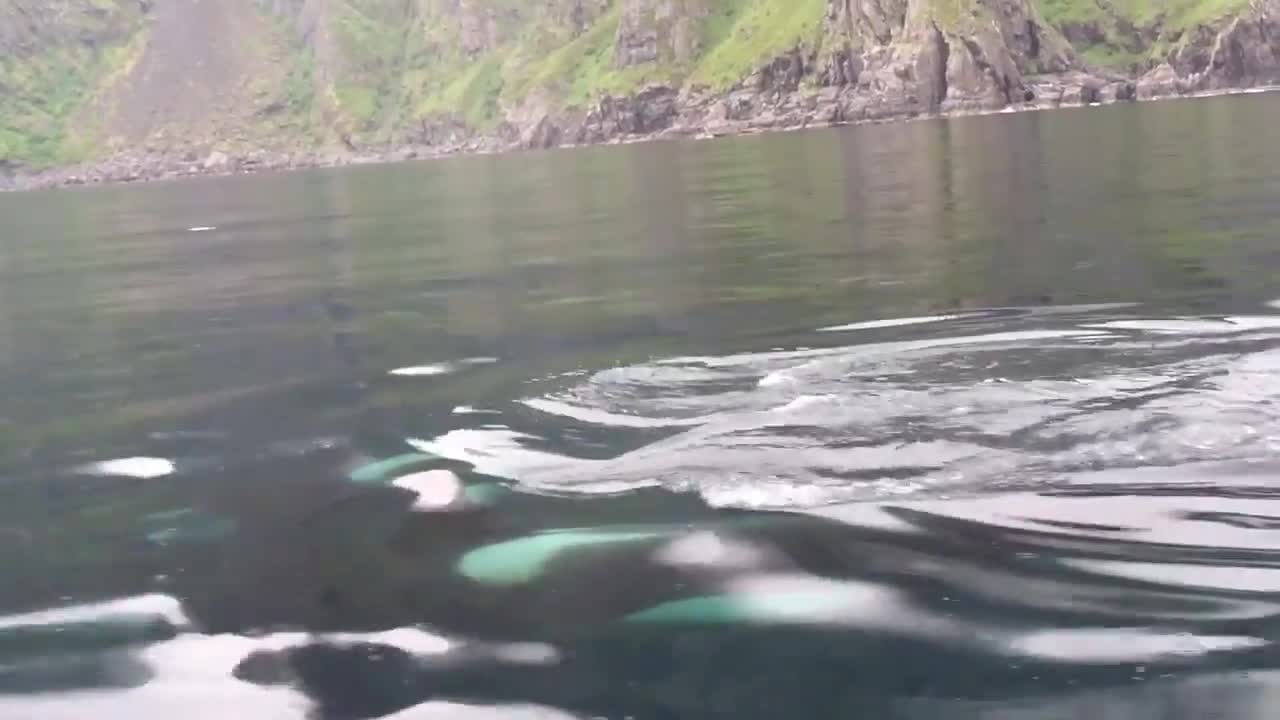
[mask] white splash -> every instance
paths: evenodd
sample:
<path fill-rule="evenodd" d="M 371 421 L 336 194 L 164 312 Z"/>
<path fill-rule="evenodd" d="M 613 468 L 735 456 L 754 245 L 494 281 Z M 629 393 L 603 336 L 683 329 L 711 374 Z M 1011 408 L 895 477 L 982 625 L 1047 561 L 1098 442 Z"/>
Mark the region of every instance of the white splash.
<path fill-rule="evenodd" d="M 212 231 L 218 228 L 215 226 L 195 226 L 187 229 L 188 232 L 195 233 L 207 232 Z"/>
<path fill-rule="evenodd" d="M 1240 333 L 1252 330 L 1280 328 L 1280 316 L 1256 315 L 1242 315 L 1217 318 L 1186 318 L 1119 320 L 1085 326 L 1102 329 L 1142 331 L 1157 334 L 1183 335 Z"/>
<path fill-rule="evenodd" d="M 456 505 L 463 496 L 463 483 L 453 472 L 446 470 L 433 470 L 399 477 L 392 482 L 393 486 L 415 493 L 417 497 L 412 507 L 414 511 L 431 512 L 447 510 Z"/>
<path fill-rule="evenodd" d="M 499 358 L 487 357 L 474 357 L 459 360 L 455 362 L 445 362 L 400 368 L 389 371 L 389 375 L 401 377 L 428 377 L 444 375 L 458 372 L 465 367 L 472 367 L 495 364 L 499 362 Z"/>
<path fill-rule="evenodd" d="M 79 468 L 78 473 L 92 475 L 130 477 L 141 479 L 153 479 L 174 474 L 176 466 L 172 460 L 152 457 L 133 457 L 110 460 L 94 463 Z"/>
<path fill-rule="evenodd" d="M 1007 652 L 1057 662 L 1109 664 L 1114 663 L 1147 662 L 1201 656 L 1217 652 L 1245 650 L 1264 646 L 1269 643 L 1259 638 L 1246 636 L 1202 636 L 1189 633 L 1164 633 L 1142 628 L 1080 628 L 1036 631 L 1012 638 L 1007 645 Z"/>
<path fill-rule="evenodd" d="M 0 617 L 0 630 L 39 626 L 102 622 L 109 622 L 115 619 L 153 618 L 167 621 L 175 627 L 186 627 L 191 624 L 178 599 L 158 593 L 138 596 L 88 604 L 75 605 Z"/>
<path fill-rule="evenodd" d="M 391 370 L 388 374 L 393 376 L 404 377 L 427 377 L 444 375 L 455 372 L 456 368 L 452 365 L 447 363 L 440 363 L 436 364 L 408 367 Z"/>
<path fill-rule="evenodd" d="M 588 464 L 595 461 L 576 460 L 552 453 L 535 450 L 524 445 L 521 441 L 534 439 L 530 436 L 504 429 L 476 430 L 472 429 L 458 429 L 431 440 L 407 439 L 407 444 L 421 452 L 472 464 L 476 472 L 511 479 L 519 479 L 524 473 L 543 470 L 556 470 L 580 464 Z"/>
<path fill-rule="evenodd" d="M 575 716 L 556 709 L 532 704 L 514 705 L 486 705 L 482 706 L 443 701 L 431 701 L 384 717 L 383 720 L 575 720 Z"/>
<path fill-rule="evenodd" d="M 448 639 L 417 628 L 408 627 L 373 633 L 339 633 L 317 636 L 316 639 L 330 643 L 358 645 L 367 644 L 384 645 L 401 649 L 413 655 L 439 655 L 444 654 L 455 648 L 456 644 Z"/>
<path fill-rule="evenodd" d="M 828 327 L 819 328 L 817 332 L 840 332 L 875 329 L 890 328 L 959 320 L 974 317 L 976 314 L 969 313 L 965 314 L 958 314 L 875 320 Z"/>
<path fill-rule="evenodd" d="M 547 398 L 537 398 L 520 401 L 523 405 L 543 413 L 565 417 L 584 422 L 608 427 L 649 428 L 692 426 L 702 424 L 704 420 L 696 418 L 648 417 L 615 413 L 593 408 L 589 408 Z"/>
<path fill-rule="evenodd" d="M 502 411 L 486 409 L 482 409 L 467 405 L 460 405 L 452 409 L 452 414 L 459 415 L 500 415 Z"/>

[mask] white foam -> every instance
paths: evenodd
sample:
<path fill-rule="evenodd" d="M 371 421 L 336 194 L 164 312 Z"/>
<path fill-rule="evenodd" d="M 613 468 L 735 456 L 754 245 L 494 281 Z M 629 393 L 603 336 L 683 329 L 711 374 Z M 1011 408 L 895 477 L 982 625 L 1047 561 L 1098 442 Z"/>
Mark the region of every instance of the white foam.
<path fill-rule="evenodd" d="M 120 618 L 152 617 L 167 621 L 176 627 L 185 627 L 191 624 L 178 599 L 161 593 L 144 595 L 96 603 L 69 606 L 0 617 L 0 630 L 37 626 L 79 623 L 106 622 Z"/>
<path fill-rule="evenodd" d="M 1226 316 L 1220 319 L 1206 318 L 1187 318 L 1119 320 L 1087 325 L 1085 327 L 1104 329 L 1132 330 L 1163 334 L 1216 334 L 1237 333 L 1251 330 L 1280 328 L 1280 316 L 1254 315 Z"/>
<path fill-rule="evenodd" d="M 191 227 L 186 231 L 193 233 L 207 232 L 212 231 L 218 228 L 215 226 L 194 226 L 196 227 Z"/>
<path fill-rule="evenodd" d="M 881 357 L 937 349 L 975 345 L 990 345 L 1014 343 L 1029 343 L 1056 339 L 1080 341 L 1108 337 L 1108 333 L 1100 326 L 1085 326 L 1092 329 L 1060 330 L 1027 330 L 893 342 L 865 345 L 848 345 L 829 348 L 801 348 L 789 351 L 748 353 L 719 356 L 697 356 L 673 358 L 657 361 L 658 366 L 683 365 L 699 365 L 709 369 L 718 369 L 767 366 L 790 361 L 873 355 Z"/>
<path fill-rule="evenodd" d="M 106 476 L 131 477 L 141 479 L 153 479 L 170 475 L 176 471 L 176 464 L 170 459 L 151 457 L 130 457 L 98 462 L 81 467 L 78 471 L 83 474 Z"/>
<path fill-rule="evenodd" d="M 611 427 L 646 428 L 693 426 L 706 422 L 701 418 L 648 417 L 637 415 L 614 413 L 594 408 L 585 407 L 547 398 L 539 398 L 520 401 L 526 406 L 543 413 L 565 417 L 592 424 Z"/>
<path fill-rule="evenodd" d="M 825 394 L 823 395 L 802 395 L 794 399 L 777 409 L 781 412 L 795 412 L 838 403 L 838 397 L 832 394 Z"/>
<path fill-rule="evenodd" d="M 959 320 L 976 316 L 971 314 L 957 314 L 887 319 L 859 322 L 849 324 L 819 328 L 817 332 L 841 332 L 874 329 L 891 328 L 950 321 Z"/>
<path fill-rule="evenodd" d="M 414 655 L 440 655 L 448 652 L 456 647 L 455 643 L 445 638 L 417 628 L 398 628 L 386 631 L 373 633 L 336 633 L 317 636 L 318 639 L 335 644 L 371 644 L 395 647 Z"/>
<path fill-rule="evenodd" d="M 551 453 L 530 449 L 519 441 L 533 438 L 513 431 L 502 429 L 481 430 L 469 429 L 458 429 L 431 440 L 408 439 L 407 443 L 416 450 L 448 459 L 470 463 L 477 472 L 512 479 L 519 479 L 524 473 L 542 470 L 554 470 L 594 462 L 582 460 L 575 460 Z"/>
<path fill-rule="evenodd" d="M 1280 569 L 1263 567 L 1212 566 L 1201 564 L 1158 563 L 1106 560 L 1068 560 L 1059 561 L 1065 565 L 1081 568 L 1092 572 L 1173 586 L 1194 587 L 1266 593 L 1280 593 Z"/>
<path fill-rule="evenodd" d="M 1114 663 L 1151 662 L 1180 657 L 1196 657 L 1218 652 L 1245 650 L 1265 646 L 1268 642 L 1259 638 L 1247 636 L 1204 636 L 1187 633 L 1163 633 L 1141 628 L 1082 628 L 1037 631 L 1013 637 L 1007 644 L 1007 652 L 1056 662 L 1109 664 Z"/>
<path fill-rule="evenodd" d="M 997 333 L 718 356 L 674 358 L 603 370 L 555 393 L 522 400 L 527 407 L 637 436 L 618 438 L 625 451 L 608 458 L 564 456 L 563 446 L 506 427 L 472 428 L 412 442 L 417 449 L 475 465 L 478 471 L 516 480 L 527 488 L 595 494 L 655 485 L 697 493 L 715 506 L 796 509 L 849 501 L 927 498 L 1005 484 L 1058 483 L 1085 468 L 1273 457 L 1280 444 L 1280 352 L 1238 347 L 1241 329 L 1272 328 L 1280 319 L 1258 314 L 1202 322 L 1225 333 L 1132 335 L 1111 324 L 1091 329 L 1018 329 Z M 1012 445 L 991 439 L 1022 432 L 1029 441 Z M 1173 318 L 1169 327 L 1187 328 L 1185 320 Z"/>
<path fill-rule="evenodd" d="M 1238 327 L 1245 329 L 1263 329 L 1280 328 L 1280 316 L 1266 315 L 1261 316 L 1253 315 L 1240 315 L 1238 316 L 1227 316 L 1226 321 Z"/>
<path fill-rule="evenodd" d="M 782 370 L 768 373 L 759 380 L 757 384 L 759 388 L 765 388 L 778 387 L 797 382 L 789 370 Z"/>
<path fill-rule="evenodd" d="M 455 368 L 452 364 L 445 363 L 401 368 L 389 371 L 389 375 L 401 377 L 428 377 L 444 375 L 454 372 Z"/>
<path fill-rule="evenodd" d="M 492 414 L 494 415 L 501 414 L 501 411 L 484 409 L 480 409 L 467 405 L 461 405 L 453 408 L 452 413 L 458 415 L 469 415 Z"/>
<path fill-rule="evenodd" d="M 441 701 L 431 701 L 384 717 L 383 720 L 574 720 L 575 716 L 556 709 L 532 704 L 483 706 Z"/>
<path fill-rule="evenodd" d="M 460 371 L 464 367 L 494 364 L 499 362 L 499 358 L 487 357 L 474 357 L 459 360 L 455 362 L 446 362 L 399 368 L 389 371 L 389 375 L 400 377 L 429 377 L 445 375 Z"/>

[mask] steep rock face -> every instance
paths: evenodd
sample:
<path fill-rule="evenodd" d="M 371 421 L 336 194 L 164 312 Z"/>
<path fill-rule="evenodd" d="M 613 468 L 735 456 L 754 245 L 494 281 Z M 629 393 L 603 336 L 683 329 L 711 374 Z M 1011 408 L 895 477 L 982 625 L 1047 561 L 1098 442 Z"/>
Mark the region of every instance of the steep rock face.
<path fill-rule="evenodd" d="M 622 11 L 616 36 L 614 62 L 617 67 L 625 68 L 663 60 L 684 63 L 690 62 L 701 49 L 703 29 L 702 24 L 711 13 L 712 5 L 711 0 L 622 0 Z"/>
<path fill-rule="evenodd" d="M 1167 3 L 1119 3 L 1105 0 L 427 0 L 0 0 L 0 175 L 25 165 L 58 164 L 77 158 L 68 148 L 111 154 L 111 177 L 132 177 L 158 162 L 169 173 L 304 164 L 365 155 L 456 152 L 616 141 L 656 135 L 709 135 L 944 113 L 1111 102 L 1280 83 L 1280 0 L 1179 0 Z"/>
<path fill-rule="evenodd" d="M 1046 73 L 1061 73 L 1078 66 L 1078 60 L 1060 34 L 1047 24 L 1029 0 L 976 0 L 966 12 L 957 12 L 953 5 L 930 0 L 829 0 L 823 32 L 823 50 L 817 59 L 816 77 L 820 84 L 851 89 L 839 117 L 846 120 L 875 119 L 887 115 L 995 109 L 1027 101 L 1029 89 L 1024 77 Z"/>
<path fill-rule="evenodd" d="M 456 24 L 457 32 L 456 41 L 461 52 L 469 57 L 474 58 L 499 46 L 508 40 L 509 29 L 520 24 L 521 15 L 519 7 L 500 7 L 469 0 L 424 0 L 419 6 L 422 17 L 449 25 Z"/>
<path fill-rule="evenodd" d="M 143 33 L 151 0 L 0 0 L 0 165 L 11 168 L 27 165 L 59 164 L 90 154 L 97 130 L 82 111 L 87 102 L 121 65 L 130 61 L 129 46 Z"/>
<path fill-rule="evenodd" d="M 588 30 L 609 8 L 609 0 L 567 0 L 553 5 L 556 13 L 552 19 L 557 25 L 568 28 L 574 37 L 579 36 Z"/>
<path fill-rule="evenodd" d="M 1136 93 L 1139 99 L 1146 100 L 1182 94 L 1188 90 L 1187 84 L 1179 75 L 1172 65 L 1163 63 L 1144 75 L 1137 83 Z"/>
<path fill-rule="evenodd" d="M 156 5 L 151 21 L 152 33 L 139 59 L 115 89 L 115 100 L 103 118 L 110 141 L 130 145 L 148 143 L 189 148 L 194 138 L 211 143 L 248 132 L 247 126 L 270 102 L 258 91 L 279 82 L 280 65 L 271 62 L 271 44 L 250 0 L 166 0 Z"/>
<path fill-rule="evenodd" d="M 1187 0 L 1163 3 L 1117 3 L 1106 0 L 1057 1 L 1045 4 L 1054 8 L 1054 18 L 1068 39 L 1083 50 L 1091 65 L 1139 77 L 1142 97 L 1221 90 L 1275 84 L 1280 78 L 1280 51 L 1276 34 L 1280 4 L 1277 0 L 1216 0 L 1212 3 Z"/>
<path fill-rule="evenodd" d="M 94 2 L 90 0 L 0 0 L 0 52 L 3 57 L 28 56 L 75 43 L 97 47 L 125 40 L 135 31 L 139 19 L 151 9 L 152 0 L 132 0 L 116 3 Z"/>
<path fill-rule="evenodd" d="M 1189 90 L 1218 90 L 1280 83 L 1280 0 L 1257 0 L 1245 15 L 1226 19 L 1198 29 L 1174 54 L 1170 63 Z"/>

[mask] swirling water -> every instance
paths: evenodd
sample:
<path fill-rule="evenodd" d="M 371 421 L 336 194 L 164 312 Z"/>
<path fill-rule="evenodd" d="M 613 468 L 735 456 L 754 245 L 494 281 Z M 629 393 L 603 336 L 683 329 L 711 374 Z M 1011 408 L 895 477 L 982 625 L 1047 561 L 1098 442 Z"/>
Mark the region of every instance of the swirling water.
<path fill-rule="evenodd" d="M 0 517 L 0 718 L 780 718 L 1271 718 L 1280 683 L 1280 463 L 1280 148 L 1273 95 L 927 122 L 687 144 L 659 144 L 0 198 Z"/>

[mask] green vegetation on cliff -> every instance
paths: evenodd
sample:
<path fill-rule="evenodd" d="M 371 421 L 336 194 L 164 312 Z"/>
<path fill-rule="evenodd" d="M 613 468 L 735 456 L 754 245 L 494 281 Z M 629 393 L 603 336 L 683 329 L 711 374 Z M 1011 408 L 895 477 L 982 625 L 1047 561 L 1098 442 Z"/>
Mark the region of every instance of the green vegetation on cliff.
<path fill-rule="evenodd" d="M 1251 0 L 1038 0 L 1046 20 L 1063 31 L 1089 61 L 1095 64 L 1120 69 L 1140 68 L 1164 60 L 1186 35 L 1197 27 L 1246 10 Z"/>
<path fill-rule="evenodd" d="M 498 119 L 500 106 L 516 106 L 537 94 L 558 105 L 581 106 L 603 96 L 630 93 L 649 83 L 679 84 L 687 81 L 719 89 L 727 88 L 779 55 L 804 46 L 813 49 L 819 37 L 827 0 L 725 0 L 703 15 L 694 16 L 693 52 L 688 58 L 662 51 L 674 43 L 672 29 L 654 21 L 653 27 L 632 28 L 637 35 L 652 32 L 656 58 L 652 61 L 628 66 L 620 61 L 618 44 L 622 31 L 623 2 L 614 2 L 577 35 L 556 46 L 547 42 L 564 39 L 548 36 L 535 24 L 521 29 L 510 41 L 468 61 L 452 66 L 453 82 L 428 92 L 415 109 L 419 115 L 456 114 L 477 125 Z"/>
<path fill-rule="evenodd" d="M 535 92 L 543 92 L 570 105 L 580 104 L 602 91 L 625 92 L 642 80 L 637 74 L 618 70 L 614 67 L 615 37 L 620 23 L 620 9 L 615 7 L 598 20 L 582 34 L 547 54 L 541 61 L 519 62 L 520 58 L 534 56 L 537 45 L 536 36 L 525 42 L 529 44 L 514 53 L 515 62 L 508 61 L 501 67 L 507 78 L 501 100 L 515 105 Z M 648 71 L 656 77 L 665 69 L 656 64 Z"/>
<path fill-rule="evenodd" d="M 1171 30 L 1184 30 L 1238 11 L 1248 6 L 1250 0 L 1039 0 L 1045 16 L 1053 22 L 1089 22 L 1109 17 L 1130 23 L 1138 27 L 1162 26 Z"/>
<path fill-rule="evenodd" d="M 114 77 L 116 72 L 136 57 L 140 42 L 141 18 L 136 1 L 130 5 L 109 0 L 0 0 L 0 83 L 0 163 L 17 162 L 38 166 L 47 166 L 76 160 L 91 153 L 91 139 L 72 126 L 76 117 Z"/>
<path fill-rule="evenodd" d="M 904 57 L 917 50 L 912 32 L 928 22 L 953 35 L 975 35 L 1009 19 L 1009 5 L 987 0 L 877 0 L 879 18 L 841 19 L 844 5 L 836 0 L 259 0 L 0 0 L 0 169 L 7 165 L 48 166 L 93 156 L 121 144 L 190 149 L 296 148 L 341 143 L 356 145 L 402 141 L 443 120 L 488 133 L 505 121 L 530 122 L 544 114 L 589 106 L 605 95 L 624 96 L 652 83 L 725 92 L 781 56 L 797 50 L 807 57 L 805 82 L 817 82 L 812 66 L 830 61 L 836 51 L 902 42 Z M 1069 57 L 1062 36 L 1090 63 L 1139 73 L 1166 59 L 1205 27 L 1249 10 L 1251 0 L 1015 0 L 1024 17 L 1053 26 L 1054 58 Z M 144 52 L 153 84 L 140 83 L 131 71 Z M 181 78 L 155 79 L 170 67 L 180 69 Z M 1044 66 L 1029 63 L 1023 72 L 1057 72 Z M 204 93 L 188 91 L 191 84 L 214 89 Z"/>
<path fill-rule="evenodd" d="M 797 48 L 815 49 L 822 33 L 822 23 L 826 13 L 827 0 L 738 0 L 726 3 L 723 10 L 718 9 L 707 29 L 706 53 L 691 73 L 692 80 L 720 89 L 731 86 L 773 58 Z"/>

